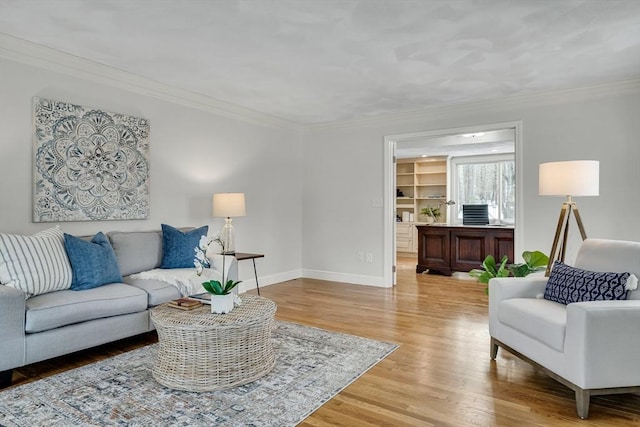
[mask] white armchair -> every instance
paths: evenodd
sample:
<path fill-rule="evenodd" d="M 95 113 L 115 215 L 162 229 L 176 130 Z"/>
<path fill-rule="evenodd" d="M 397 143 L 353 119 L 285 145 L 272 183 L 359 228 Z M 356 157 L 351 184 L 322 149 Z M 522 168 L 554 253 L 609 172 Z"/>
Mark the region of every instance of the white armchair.
<path fill-rule="evenodd" d="M 520 278 L 501 278 L 491 279 L 489 285 L 489 326 L 491 338 L 491 358 L 495 360 L 499 346 L 503 348 L 544 371 L 556 380 L 575 391 L 577 411 L 580 418 L 588 418 L 590 396 L 607 394 L 640 392 L 640 288 L 629 292 L 626 300 L 578 302 L 565 305 L 539 297 L 544 293 L 547 277 L 529 277 Z M 628 272 L 640 277 L 640 242 L 588 239 L 581 244 L 574 266 L 585 270 L 603 272 Z"/>

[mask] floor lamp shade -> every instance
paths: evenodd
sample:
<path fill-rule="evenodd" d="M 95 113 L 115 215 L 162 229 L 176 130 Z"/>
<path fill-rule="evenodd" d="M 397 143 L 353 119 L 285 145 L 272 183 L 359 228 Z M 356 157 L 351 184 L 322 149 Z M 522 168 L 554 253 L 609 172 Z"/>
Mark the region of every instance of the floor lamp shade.
<path fill-rule="evenodd" d="M 232 217 L 241 217 L 246 215 L 245 202 L 245 197 L 244 193 L 217 193 L 213 195 L 213 217 L 220 217 L 225 218 L 225 224 L 221 230 L 219 236 L 224 243 L 223 253 L 228 254 L 235 254 L 235 232 L 232 223 Z"/>
<path fill-rule="evenodd" d="M 579 161 L 568 161 L 544 163 L 539 165 L 539 194 L 547 196 L 599 196 L 599 162 L 590 160 L 581 160 Z"/>
<path fill-rule="evenodd" d="M 599 196 L 599 161 L 581 160 L 579 161 L 568 161 L 544 163 L 539 165 L 539 194 L 546 196 L 567 196 L 567 201 L 563 202 L 553 242 L 545 275 L 549 276 L 555 259 L 564 262 L 566 250 L 570 216 L 573 213 L 583 240 L 587 237 L 576 203 L 572 201 L 572 196 Z"/>

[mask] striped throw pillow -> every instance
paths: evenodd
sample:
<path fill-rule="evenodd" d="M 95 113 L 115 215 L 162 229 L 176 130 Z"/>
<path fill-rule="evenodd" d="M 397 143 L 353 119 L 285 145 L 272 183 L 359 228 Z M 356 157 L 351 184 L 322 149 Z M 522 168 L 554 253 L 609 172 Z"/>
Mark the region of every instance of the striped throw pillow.
<path fill-rule="evenodd" d="M 24 291 L 28 297 L 58 290 L 69 289 L 72 281 L 72 269 L 64 247 L 64 235 L 57 226 L 37 233 L 32 236 L 26 236 L 0 233 L 0 283 Z"/>

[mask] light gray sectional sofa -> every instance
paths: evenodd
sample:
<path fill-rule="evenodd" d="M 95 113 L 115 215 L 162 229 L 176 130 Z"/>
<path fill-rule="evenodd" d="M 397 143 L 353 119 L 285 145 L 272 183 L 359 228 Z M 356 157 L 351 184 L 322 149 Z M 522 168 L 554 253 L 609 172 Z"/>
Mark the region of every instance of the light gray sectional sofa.
<path fill-rule="evenodd" d="M 132 274 L 157 268 L 161 265 L 163 244 L 162 231 L 143 232 L 111 232 L 107 234 L 114 251 L 124 283 L 113 283 L 90 289 L 78 291 L 67 289 L 42 294 L 26 298 L 24 291 L 0 284 L 0 387 L 10 385 L 12 369 L 153 330 L 154 326 L 149 317 L 150 308 L 181 296 L 177 288 L 164 281 L 136 279 L 131 278 Z M 237 281 L 237 265 L 234 257 L 225 257 L 225 277 Z M 211 257 L 213 269 L 221 270 L 222 256 Z"/>

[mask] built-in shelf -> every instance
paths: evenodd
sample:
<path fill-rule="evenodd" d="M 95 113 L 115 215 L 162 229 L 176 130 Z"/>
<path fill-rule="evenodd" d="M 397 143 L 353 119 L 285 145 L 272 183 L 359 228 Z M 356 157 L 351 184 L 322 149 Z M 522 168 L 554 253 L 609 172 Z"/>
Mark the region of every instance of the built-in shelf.
<path fill-rule="evenodd" d="M 427 207 L 440 207 L 441 215 L 437 222 L 446 222 L 446 208 L 445 202 L 447 191 L 447 157 L 424 159 L 401 159 L 396 164 L 396 180 L 397 194 L 402 194 L 402 197 L 396 197 L 396 215 L 400 218 L 412 218 L 414 222 L 396 222 L 396 247 L 398 252 L 418 253 L 418 242 L 416 225 L 421 222 L 426 222 L 427 218 L 420 215 L 421 210 Z"/>
<path fill-rule="evenodd" d="M 406 212 L 413 214 L 414 222 L 426 221 L 426 218 L 420 215 L 421 210 L 427 207 L 440 207 L 441 215 L 437 222 L 447 222 L 445 201 L 447 192 L 447 157 L 442 157 L 425 159 L 401 159 L 396 164 L 396 182 L 397 194 L 401 193 L 403 197 L 396 197 L 396 213 L 401 219 Z M 403 247 L 406 247 L 406 242 L 402 242 Z"/>

